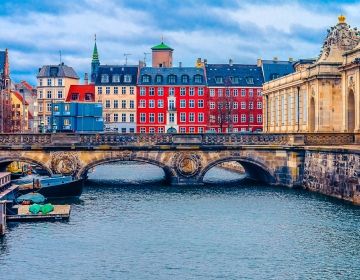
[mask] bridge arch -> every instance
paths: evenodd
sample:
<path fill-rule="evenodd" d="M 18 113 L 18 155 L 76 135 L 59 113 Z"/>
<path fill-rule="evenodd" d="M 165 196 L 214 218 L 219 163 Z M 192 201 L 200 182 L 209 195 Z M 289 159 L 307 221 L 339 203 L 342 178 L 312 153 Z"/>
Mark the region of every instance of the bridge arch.
<path fill-rule="evenodd" d="M 38 160 L 31 158 L 20 156 L 13 156 L 15 157 L 10 157 L 0 158 L 0 170 L 5 170 L 5 168 L 12 162 L 16 162 L 14 161 L 29 163 L 34 164 L 39 166 L 43 169 L 47 171 L 47 172 L 50 176 L 53 175 L 53 171 L 47 166 L 42 162 Z"/>
<path fill-rule="evenodd" d="M 234 161 L 240 163 L 244 169 L 246 174 L 248 178 L 254 179 L 254 180 L 270 184 L 276 184 L 276 178 L 272 170 L 271 170 L 264 164 L 251 158 L 245 157 L 238 157 L 230 156 L 213 161 L 203 168 L 199 176 L 199 182 L 203 182 L 204 177 L 209 170 L 217 165 L 225 162 L 229 162 Z"/>

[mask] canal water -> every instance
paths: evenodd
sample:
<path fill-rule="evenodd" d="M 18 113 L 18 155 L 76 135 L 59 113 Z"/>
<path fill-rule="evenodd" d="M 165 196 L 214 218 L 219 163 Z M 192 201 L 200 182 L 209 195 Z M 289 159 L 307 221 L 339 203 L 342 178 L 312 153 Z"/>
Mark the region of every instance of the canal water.
<path fill-rule="evenodd" d="M 243 183 L 223 184 L 223 180 L 236 180 L 240 175 L 221 169 L 213 168 L 207 176 L 208 184 L 202 187 L 171 187 L 155 181 L 163 176 L 163 171 L 154 166 L 129 164 L 125 165 L 101 165 L 91 174 L 80 199 L 64 201 L 73 205 L 70 222 L 53 222 L 10 224 L 6 236 L 0 240 L 0 279 L 212 279 L 360 279 L 360 208 L 326 197 L 302 191 Z"/>

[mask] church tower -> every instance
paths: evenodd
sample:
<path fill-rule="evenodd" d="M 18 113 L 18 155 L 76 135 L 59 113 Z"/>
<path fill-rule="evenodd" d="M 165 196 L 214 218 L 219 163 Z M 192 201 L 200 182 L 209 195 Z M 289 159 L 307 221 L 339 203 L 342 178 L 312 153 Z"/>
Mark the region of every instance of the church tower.
<path fill-rule="evenodd" d="M 173 58 L 172 60 L 173 49 L 167 45 L 162 41 L 161 44 L 155 46 L 151 48 L 152 50 L 152 67 L 158 68 L 167 67 L 171 67 L 174 65 L 172 64 Z"/>
<path fill-rule="evenodd" d="M 96 39 L 96 33 L 95 35 L 95 41 L 92 58 L 91 67 L 91 83 L 95 83 L 95 82 L 97 75 L 98 69 L 100 65 L 99 57 L 97 48 Z"/>

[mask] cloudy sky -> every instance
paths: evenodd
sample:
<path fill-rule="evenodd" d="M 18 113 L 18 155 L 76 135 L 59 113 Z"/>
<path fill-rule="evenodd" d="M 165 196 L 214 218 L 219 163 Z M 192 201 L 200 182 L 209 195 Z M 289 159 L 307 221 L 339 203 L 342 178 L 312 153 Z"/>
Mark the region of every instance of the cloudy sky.
<path fill-rule="evenodd" d="M 101 64 L 121 64 L 125 62 L 124 53 L 130 53 L 128 64 L 136 64 L 149 52 L 152 46 L 158 44 L 163 36 L 166 43 L 175 49 L 174 56 L 174 65 L 181 61 L 185 66 L 193 66 L 197 57 L 207 58 L 209 63 L 226 63 L 230 57 L 237 63 L 256 63 L 257 58 L 270 59 L 276 56 L 280 59 L 316 57 L 319 53 L 327 28 L 337 23 L 337 16 L 341 13 L 345 14 L 350 25 L 360 27 L 360 1 L 335 1 L 325 0 L 321 1 L 225 0 L 68 0 L 0 0 L 0 49 L 9 48 L 12 79 L 16 81 L 25 79 L 35 84 L 37 69 L 44 64 L 59 64 L 59 50 L 61 50 L 63 62 L 75 69 L 82 78 L 84 72 L 89 72 L 95 32 L 97 36 L 97 42 Z"/>

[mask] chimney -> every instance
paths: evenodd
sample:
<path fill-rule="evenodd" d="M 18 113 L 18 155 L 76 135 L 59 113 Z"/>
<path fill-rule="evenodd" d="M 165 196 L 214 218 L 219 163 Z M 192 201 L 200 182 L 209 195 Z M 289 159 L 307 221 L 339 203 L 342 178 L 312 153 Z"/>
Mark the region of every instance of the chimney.
<path fill-rule="evenodd" d="M 179 62 L 179 68 L 182 68 L 182 62 Z"/>
<path fill-rule="evenodd" d="M 291 57 L 289 57 L 289 62 L 293 62 L 293 58 Z"/>
<path fill-rule="evenodd" d="M 85 73 L 84 76 L 84 84 L 87 85 L 88 85 L 88 73 Z"/>
<path fill-rule="evenodd" d="M 229 62 L 229 66 L 233 66 L 233 61 L 230 57 Z"/>
<path fill-rule="evenodd" d="M 274 57 L 273 60 L 273 61 L 277 62 L 275 61 L 278 61 L 278 57 Z"/>
<path fill-rule="evenodd" d="M 260 67 L 262 66 L 262 60 L 263 59 L 259 58 L 257 60 L 257 66 Z"/>

